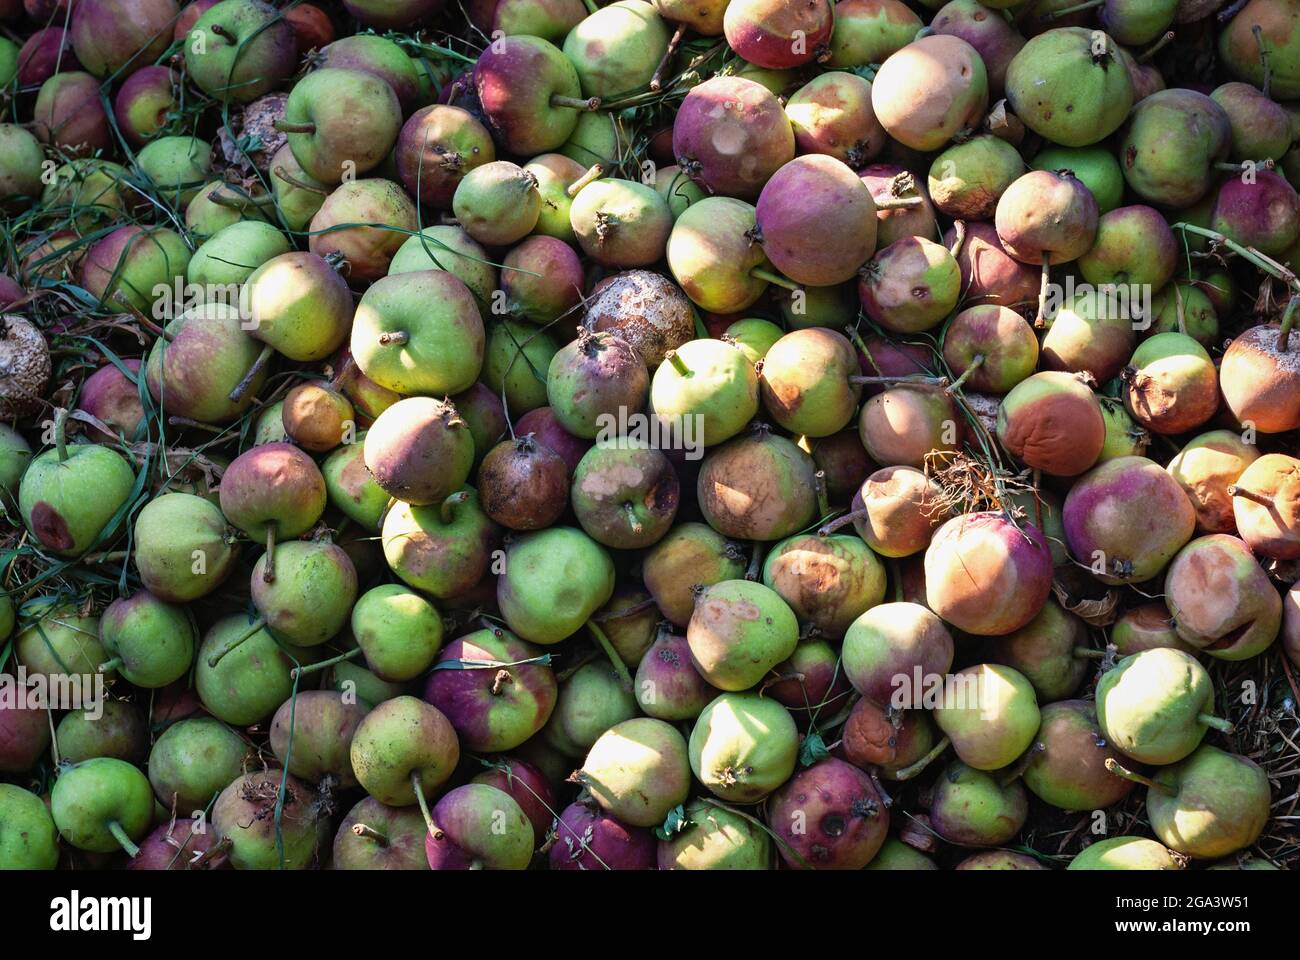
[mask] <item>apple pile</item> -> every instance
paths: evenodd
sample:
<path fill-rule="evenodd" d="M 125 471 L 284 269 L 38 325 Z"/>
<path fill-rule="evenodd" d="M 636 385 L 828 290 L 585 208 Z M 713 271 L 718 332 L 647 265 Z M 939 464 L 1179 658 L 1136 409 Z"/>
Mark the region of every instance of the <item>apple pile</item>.
<path fill-rule="evenodd" d="M 1290 868 L 1300 839 L 1269 807 L 1297 758 L 1300 640 L 1300 278 L 1300 23 L 1293 0 L 480 0 L 345 0 L 338 4 L 236 0 L 0 0 L 0 775 L 0 869 L 1077 869 Z"/>

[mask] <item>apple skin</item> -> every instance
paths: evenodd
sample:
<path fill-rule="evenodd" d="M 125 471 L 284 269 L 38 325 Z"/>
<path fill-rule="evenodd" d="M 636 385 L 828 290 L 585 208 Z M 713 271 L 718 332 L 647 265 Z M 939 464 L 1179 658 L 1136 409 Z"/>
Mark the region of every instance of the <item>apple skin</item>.
<path fill-rule="evenodd" d="M 408 27 L 438 12 L 444 5 L 444 0 L 344 0 L 343 5 L 348 12 L 359 21 L 369 27 L 397 29 Z"/>
<path fill-rule="evenodd" d="M 86 70 L 100 78 L 124 77 L 154 62 L 165 53 L 171 41 L 171 28 L 180 11 L 175 0 L 78 0 L 73 9 L 70 25 L 70 39 L 77 57 Z"/>
<path fill-rule="evenodd" d="M 294 157 L 309 176 L 322 183 L 337 184 L 373 170 L 383 162 L 396 141 L 402 125 L 402 113 L 400 103 L 390 84 L 374 74 L 358 70 L 327 67 L 313 71 L 296 84 L 285 105 L 284 117 L 287 142 Z"/>
<path fill-rule="evenodd" d="M 33 111 L 33 132 L 43 143 L 61 148 L 70 155 L 87 156 L 110 149 L 112 141 L 107 115 L 100 101 L 98 79 L 83 71 L 65 71 L 53 75 L 41 85 Z"/>
<path fill-rule="evenodd" d="M 177 84 L 176 76 L 169 68 L 161 66 L 147 66 L 133 73 L 122 85 L 114 101 L 114 111 L 118 127 L 131 145 L 137 149 L 159 134 L 166 122 L 167 114 L 177 106 L 173 92 Z"/>
<path fill-rule="evenodd" d="M 183 52 L 188 74 L 204 92 L 220 100 L 247 104 L 277 87 L 294 71 L 297 55 L 297 42 L 293 30 L 280 16 L 279 11 L 260 0 L 223 0 L 200 16 L 187 37 Z"/>
<path fill-rule="evenodd" d="M 72 48 L 70 34 L 60 26 L 49 26 L 36 31 L 23 44 L 18 54 L 17 80 L 20 87 L 31 87 L 39 85 L 60 70 L 77 70 L 81 67 Z"/>

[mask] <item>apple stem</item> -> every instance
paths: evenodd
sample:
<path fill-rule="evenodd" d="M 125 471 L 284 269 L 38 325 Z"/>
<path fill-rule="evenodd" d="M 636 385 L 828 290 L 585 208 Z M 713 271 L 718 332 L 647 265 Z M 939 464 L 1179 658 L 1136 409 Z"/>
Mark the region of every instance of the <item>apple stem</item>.
<path fill-rule="evenodd" d="M 396 345 L 400 346 L 408 343 L 410 338 L 409 332 L 404 331 L 383 332 L 379 337 L 377 342 L 381 345 Z"/>
<path fill-rule="evenodd" d="M 238 637 L 227 643 L 209 658 L 208 665 L 211 669 L 217 667 L 221 660 L 244 643 L 259 631 L 266 626 L 266 618 L 260 616 L 250 624 L 249 628 Z"/>
<path fill-rule="evenodd" d="M 560 108 L 568 108 L 590 112 L 599 108 L 601 102 L 599 97 L 593 97 L 585 99 L 553 94 L 550 99 L 550 106 Z"/>
<path fill-rule="evenodd" d="M 982 366 L 985 361 L 985 355 L 981 354 L 977 354 L 973 359 L 971 363 L 954 382 L 945 389 L 945 393 L 950 396 L 960 390 L 969 377 L 977 371 Z"/>
<path fill-rule="evenodd" d="M 887 809 L 893 806 L 894 799 L 887 791 L 879 776 L 875 767 L 869 767 L 866 772 L 881 799 L 883 806 Z"/>
<path fill-rule="evenodd" d="M 265 564 L 262 577 L 264 582 L 273 583 L 275 578 L 274 563 L 274 557 L 276 541 L 276 524 L 272 522 L 267 524 Z"/>
<path fill-rule="evenodd" d="M 373 840 L 382 847 L 387 847 L 389 843 L 388 837 L 383 833 L 363 823 L 358 823 L 351 826 L 351 831 L 355 836 Z"/>
<path fill-rule="evenodd" d="M 1300 292 L 1300 281 L 1294 272 L 1252 247 L 1246 246 L 1217 231 L 1186 222 L 1181 221 L 1171 226 L 1171 229 L 1192 233 L 1209 239 L 1215 243 L 1226 247 L 1262 271 L 1272 276 L 1295 292 Z"/>
<path fill-rule="evenodd" d="M 198 429 L 206 431 L 216 435 L 226 432 L 224 428 L 213 425 L 200 422 L 187 417 L 173 416 L 169 416 L 168 421 L 169 425 L 185 428 Z"/>
<path fill-rule="evenodd" d="M 824 517 L 828 515 L 831 511 L 828 494 L 828 488 L 826 478 L 826 471 L 824 469 L 816 471 L 814 475 L 815 489 L 818 504 L 819 516 Z"/>
<path fill-rule="evenodd" d="M 1176 318 L 1177 332 L 1187 336 L 1186 319 L 1184 305 L 1180 285 L 1176 283 L 1172 284 L 1176 310 Z"/>
<path fill-rule="evenodd" d="M 923 201 L 921 197 L 917 196 L 911 197 L 885 197 L 875 200 L 875 207 L 879 210 L 884 210 L 904 208 L 913 208 L 922 205 Z"/>
<path fill-rule="evenodd" d="M 416 801 L 426 825 L 428 834 L 439 840 L 445 835 L 434 823 L 423 790 L 419 770 L 413 770 L 410 774 L 410 781 Z"/>
<path fill-rule="evenodd" d="M 330 389 L 336 392 L 343 392 L 343 385 L 352 375 L 357 370 L 354 358 L 349 351 L 346 356 L 343 362 L 330 379 L 328 385 Z"/>
<path fill-rule="evenodd" d="M 1246 4 L 1250 0 L 1235 0 L 1231 4 L 1216 14 L 1216 18 L 1219 23 L 1225 23 L 1234 17 Z"/>
<path fill-rule="evenodd" d="M 228 399 L 233 403 L 238 403 L 242 398 L 258 375 L 266 366 L 275 351 L 268 343 L 263 348 L 243 378 L 228 395 Z"/>
<path fill-rule="evenodd" d="M 1294 322 L 1297 309 L 1300 305 L 1300 295 L 1294 295 L 1288 302 L 1283 315 L 1277 341 L 1277 353 L 1286 353 L 1289 348 L 1289 336 Z"/>
<path fill-rule="evenodd" d="M 225 27 L 218 23 L 212 23 L 208 28 L 213 34 L 225 40 L 229 43 L 237 43 L 238 41 L 236 37 L 228 31 Z"/>
<path fill-rule="evenodd" d="M 99 665 L 97 669 L 99 673 L 107 673 L 117 669 L 122 666 L 122 661 L 120 657 L 114 657 Z"/>
<path fill-rule="evenodd" d="M 847 513 L 842 516 L 823 525 L 817 531 L 819 536 L 828 536 L 843 528 L 868 515 L 868 509 L 864 508 Z"/>
<path fill-rule="evenodd" d="M 861 335 L 853 325 L 847 325 L 843 328 L 845 333 L 865 358 L 871 367 L 879 373 L 880 369 Z"/>
<path fill-rule="evenodd" d="M 671 363 L 673 367 L 679 375 L 686 377 L 691 375 L 691 371 L 684 361 L 675 350 L 669 350 L 665 355 L 664 359 Z"/>
<path fill-rule="evenodd" d="M 745 574 L 745 580 L 754 581 L 758 580 L 762 565 L 764 554 L 764 549 L 761 541 L 753 541 L 750 561 Z"/>
<path fill-rule="evenodd" d="M 88 555 L 83 558 L 83 562 L 96 564 L 108 562 L 114 562 L 127 559 L 130 555 L 130 552 L 125 550 L 120 550 Z"/>
<path fill-rule="evenodd" d="M 761 267 L 755 267 L 748 273 L 753 278 L 765 280 L 770 283 L 779 287 L 792 291 L 796 291 L 801 288 L 792 281 L 784 277 L 779 274 Z"/>
<path fill-rule="evenodd" d="M 602 623 L 626 619 L 657 606 L 656 602 L 652 598 L 629 606 L 616 611 L 606 613 L 600 616 L 593 616 L 593 620 Z"/>
<path fill-rule="evenodd" d="M 1239 497 L 1253 501 L 1263 506 L 1271 508 L 1274 504 L 1273 498 L 1249 489 L 1234 484 L 1229 486 L 1225 489 L 1229 496 L 1234 498 Z"/>
<path fill-rule="evenodd" d="M 1144 775 L 1140 774 L 1125 767 L 1112 757 L 1107 757 L 1104 762 L 1105 768 L 1113 775 L 1164 793 L 1172 795 L 1174 791 Z"/>
<path fill-rule="evenodd" d="M 1107 656 L 1105 651 L 1083 646 L 1078 646 L 1073 649 L 1073 655 L 1080 658 L 1100 660 Z"/>
<path fill-rule="evenodd" d="M 849 382 L 855 384 L 892 386 L 899 385 L 928 385 L 942 387 L 947 387 L 950 382 L 947 378 L 920 374 L 892 376 L 875 376 L 855 375 L 848 378 Z"/>
<path fill-rule="evenodd" d="M 501 696 L 505 684 L 514 682 L 513 676 L 508 669 L 499 669 L 496 674 L 491 689 L 491 695 L 495 697 Z"/>
<path fill-rule="evenodd" d="M 914 763 L 895 772 L 895 779 L 899 781 L 906 781 L 914 778 L 922 772 L 934 760 L 950 746 L 950 739 L 946 735 L 924 756 Z"/>
<path fill-rule="evenodd" d="M 1271 67 L 1268 53 L 1263 41 L 1262 30 L 1260 24 L 1253 24 L 1252 31 L 1259 53 L 1262 69 L 1262 82 L 1261 91 L 1266 98 L 1270 97 L 1271 83 Z"/>
<path fill-rule="evenodd" d="M 61 407 L 56 411 L 54 422 L 54 441 L 59 462 L 66 462 L 69 456 L 66 444 L 66 422 L 69 412 L 67 408 Z"/>
<path fill-rule="evenodd" d="M 599 7 L 595 0 L 583 0 L 584 5 L 588 10 L 590 14 L 596 13 L 599 9 Z"/>
<path fill-rule="evenodd" d="M 356 647 L 347 652 L 319 662 L 305 666 L 299 666 L 292 669 L 290 673 L 292 679 L 298 679 L 304 676 L 327 669 L 342 662 L 352 659 L 362 652 L 362 648 Z"/>
<path fill-rule="evenodd" d="M 596 163 L 589 168 L 586 172 L 569 186 L 566 190 L 566 196 L 570 198 L 574 198 L 580 190 L 595 180 L 601 178 L 604 174 L 604 167 L 601 163 Z"/>
<path fill-rule="evenodd" d="M 140 852 L 139 848 L 130 838 L 120 823 L 116 820 L 111 820 L 107 822 L 106 827 L 121 847 L 131 858 L 135 858 Z"/>
<path fill-rule="evenodd" d="M 625 690 L 632 691 L 634 687 L 633 680 L 626 665 L 601 627 L 593 620 L 589 620 L 587 624 L 588 628 L 609 659 Z"/>
<path fill-rule="evenodd" d="M 666 49 L 653 74 L 649 84 L 649 89 L 654 92 L 660 91 L 662 84 L 662 75 L 678 48 L 685 34 L 687 29 L 685 24 L 679 24 L 671 38 Z"/>
<path fill-rule="evenodd" d="M 801 687 L 807 679 L 807 675 L 800 672 L 791 672 L 786 674 L 774 675 L 770 674 L 764 680 L 758 692 L 763 693 L 771 686 L 789 681 L 796 681 Z M 806 638 L 800 636 L 801 640 Z"/>
<path fill-rule="evenodd" d="M 953 259 L 957 258 L 964 244 L 966 236 L 966 225 L 964 220 L 956 220 L 953 225 L 954 229 L 954 240 L 952 246 L 948 249 Z"/>
<path fill-rule="evenodd" d="M 1051 22 L 1077 12 L 1082 12 L 1097 7 L 1102 6 L 1107 0 L 1083 0 L 1083 2 L 1044 14 L 1039 19 L 1044 22 Z"/>
<path fill-rule="evenodd" d="M 1223 172 L 1233 174 L 1240 173 L 1252 166 L 1258 169 L 1272 169 L 1274 165 L 1272 159 L 1266 159 L 1261 161 L 1250 160 L 1233 162 L 1227 161 L 1220 161 L 1213 164 L 1213 169 Z"/>
<path fill-rule="evenodd" d="M 1231 733 L 1235 731 L 1235 726 L 1228 720 L 1209 714 L 1198 714 L 1198 720 L 1203 724 L 1224 733 Z"/>
<path fill-rule="evenodd" d="M 250 206 L 257 207 L 270 206 L 274 204 L 274 198 L 269 195 L 257 197 L 229 196 L 217 189 L 210 192 L 206 197 L 210 202 L 223 207 L 242 211 Z"/>
<path fill-rule="evenodd" d="M 328 195 L 328 191 L 309 184 L 295 177 L 288 173 L 283 166 L 278 165 L 272 170 L 273 174 L 284 182 L 298 189 L 316 194 L 324 197 Z"/>
<path fill-rule="evenodd" d="M 1137 58 L 1138 62 L 1143 63 L 1148 61 L 1167 45 L 1175 39 L 1175 31 L 1168 31 L 1148 49 Z"/>
<path fill-rule="evenodd" d="M 449 526 L 454 520 L 454 508 L 468 501 L 469 497 L 468 491 L 462 490 L 448 496 L 443 502 L 440 507 L 440 516 L 443 523 Z"/>
<path fill-rule="evenodd" d="M 1050 282 L 1050 253 L 1044 252 L 1042 256 L 1042 260 L 1038 309 L 1033 326 L 1037 329 L 1043 329 L 1046 324 L 1046 305 Z"/>
<path fill-rule="evenodd" d="M 172 341 L 173 335 L 169 333 L 163 328 L 146 316 L 138 308 L 131 304 L 127 304 L 130 311 L 139 323 L 149 332 L 161 338 L 168 343 Z"/>
<path fill-rule="evenodd" d="M 309 122 L 293 122 L 281 119 L 274 122 L 273 126 L 277 131 L 288 134 L 294 133 L 309 134 L 315 134 L 317 127 L 316 123 Z"/>

